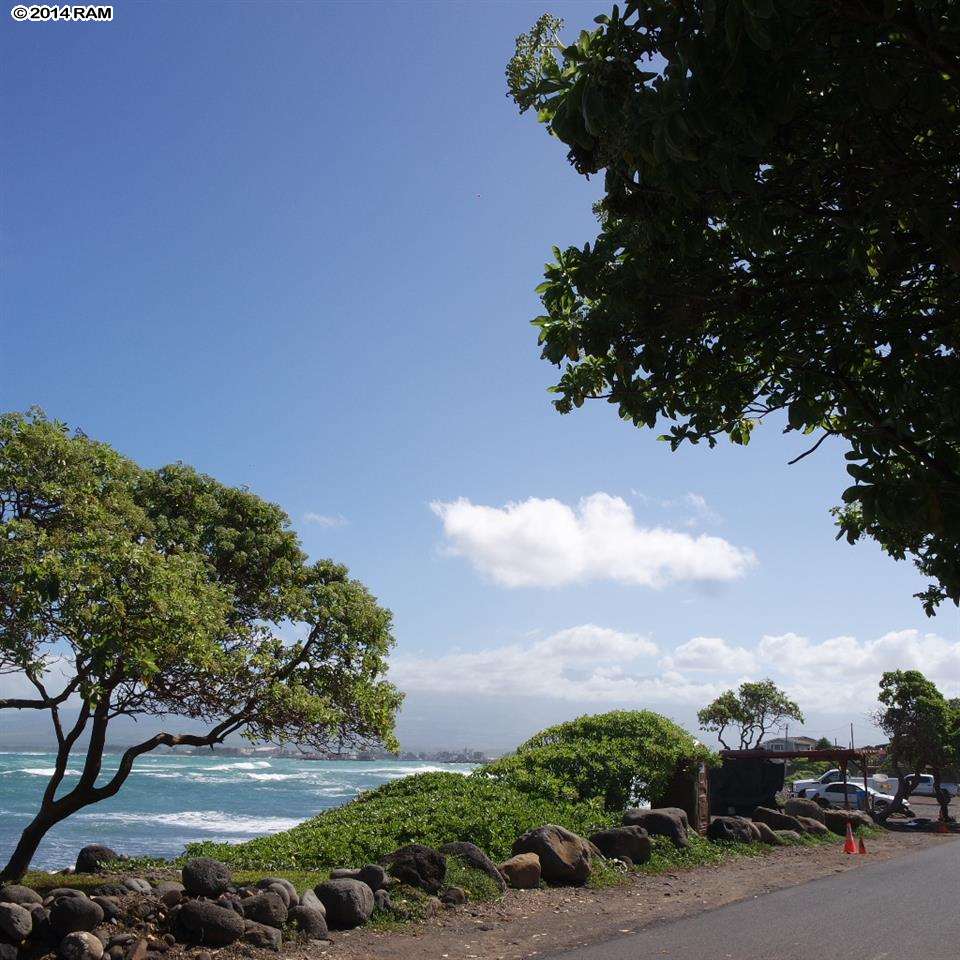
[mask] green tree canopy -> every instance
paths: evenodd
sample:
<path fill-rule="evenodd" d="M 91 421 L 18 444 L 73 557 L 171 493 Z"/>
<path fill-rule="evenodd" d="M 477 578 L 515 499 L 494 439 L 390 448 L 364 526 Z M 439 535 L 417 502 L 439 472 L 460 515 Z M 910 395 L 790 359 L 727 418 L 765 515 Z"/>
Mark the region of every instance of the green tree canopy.
<path fill-rule="evenodd" d="M 899 778 L 897 795 L 887 814 L 895 812 L 916 786 L 917 775 L 929 770 L 933 773 L 935 789 L 939 790 L 943 769 L 960 762 L 960 721 L 955 710 L 934 684 L 918 670 L 885 672 L 880 683 L 879 701 L 883 706 L 875 721 L 889 738 L 888 756 Z M 940 797 L 944 819 L 948 814 L 948 798 Z"/>
<path fill-rule="evenodd" d="M 778 411 L 785 430 L 814 436 L 802 458 L 828 437 L 843 437 L 851 482 L 835 512 L 840 531 L 851 543 L 870 535 L 894 558 L 912 557 L 931 584 L 920 596 L 929 615 L 944 598 L 960 603 L 960 358 L 960 5 L 952 0 L 871 0 L 850 5 L 814 0 L 630 0 L 568 46 L 559 41 L 560 21 L 545 15 L 519 43 L 507 71 L 510 92 L 522 110 L 533 107 L 581 175 L 605 175 L 596 242 L 555 252 L 540 288 L 545 313 L 536 319 L 544 358 L 562 368 L 555 405 L 563 414 L 593 398 L 604 398 L 631 424 L 652 428 L 666 421 L 672 449 L 686 441 L 714 446 L 720 435 L 744 445 L 759 422 Z"/>
<path fill-rule="evenodd" d="M 786 720 L 792 719 L 802 723 L 804 718 L 797 704 L 791 700 L 770 679 L 761 681 L 743 683 L 737 691 L 727 690 L 697 714 L 702 729 L 715 733 L 723 748 L 732 749 L 724 738 L 729 727 L 735 729 L 739 738 L 738 749 L 750 749 L 759 747 L 764 737 L 770 730 L 780 728 Z"/>
<path fill-rule="evenodd" d="M 665 717 L 649 711 L 639 710 L 589 715 L 548 728 L 530 738 L 515 751 L 477 770 L 474 776 L 491 777 L 525 793 L 554 800 L 578 803 L 599 800 L 607 810 L 619 811 L 631 804 L 655 800 L 665 791 L 674 775 L 684 765 L 712 759 L 712 754 L 685 730 Z"/>
<path fill-rule="evenodd" d="M 48 711 L 58 746 L 56 763 L 36 818 L 28 825 L 2 876 L 20 877 L 47 829 L 83 807 L 117 793 L 139 756 L 162 745 L 213 745 L 238 732 L 256 741 L 307 743 L 315 747 L 377 740 L 394 747 L 393 718 L 402 697 L 384 678 L 391 640 L 391 616 L 345 568 L 330 561 L 308 562 L 283 511 L 245 490 L 228 487 L 181 464 L 146 471 L 103 444 L 34 412 L 0 416 L 0 673 L 20 673 L 30 694 L 0 700 L 0 709 Z M 125 750 L 115 774 L 99 778 L 109 724 L 120 716 L 184 717 L 203 733 L 158 733 Z M 61 790 L 71 751 L 84 753 L 81 773 L 68 792 Z"/>

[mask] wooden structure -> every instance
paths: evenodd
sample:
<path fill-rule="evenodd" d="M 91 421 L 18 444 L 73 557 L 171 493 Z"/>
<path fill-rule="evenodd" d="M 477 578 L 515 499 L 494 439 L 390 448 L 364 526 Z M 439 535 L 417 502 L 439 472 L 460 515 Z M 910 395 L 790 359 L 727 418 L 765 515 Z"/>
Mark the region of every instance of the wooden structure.
<path fill-rule="evenodd" d="M 774 760 L 805 759 L 819 761 L 825 760 L 835 762 L 841 771 L 844 788 L 844 807 L 849 810 L 849 798 L 847 794 L 848 770 L 851 761 L 856 761 L 862 771 L 865 794 L 865 802 L 869 810 L 870 802 L 868 765 L 871 754 L 866 750 L 856 750 L 836 748 L 805 750 L 769 750 L 762 748 L 739 750 L 721 750 L 718 755 L 724 760 Z"/>
<path fill-rule="evenodd" d="M 686 763 L 680 762 L 663 794 L 655 798 L 652 807 L 676 807 L 685 811 L 691 828 L 701 834 L 705 834 L 710 822 L 709 791 L 709 779 L 705 762 Z"/>

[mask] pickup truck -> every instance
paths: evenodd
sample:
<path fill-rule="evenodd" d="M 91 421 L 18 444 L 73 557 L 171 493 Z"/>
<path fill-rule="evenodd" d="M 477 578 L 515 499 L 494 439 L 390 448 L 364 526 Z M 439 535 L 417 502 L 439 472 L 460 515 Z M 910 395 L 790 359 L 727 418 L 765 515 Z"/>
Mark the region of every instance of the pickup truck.
<path fill-rule="evenodd" d="M 815 792 L 830 784 L 841 782 L 843 778 L 840 770 L 835 767 L 816 779 L 798 780 L 791 785 L 796 796 L 813 799 Z M 878 775 L 877 777 L 868 777 L 868 787 L 882 795 L 895 796 L 898 786 L 898 779 Z M 933 796 L 933 777 L 929 774 L 922 774 L 919 784 L 912 794 L 919 796 Z M 952 798 L 957 796 L 960 790 L 956 784 L 942 782 L 941 786 Z M 852 783 L 861 783 L 861 779 L 851 775 L 847 779 Z"/>
<path fill-rule="evenodd" d="M 866 789 L 860 784 L 848 782 L 846 786 L 846 794 L 850 809 L 869 810 L 880 813 L 892 804 L 895 796 L 880 792 L 870 787 Z M 845 806 L 844 797 L 844 786 L 843 781 L 817 785 L 805 788 L 805 798 L 813 800 L 823 806 L 840 808 Z M 907 803 L 904 803 L 904 813 L 910 817 L 913 813 Z M 869 809 L 866 801 L 869 795 Z"/>

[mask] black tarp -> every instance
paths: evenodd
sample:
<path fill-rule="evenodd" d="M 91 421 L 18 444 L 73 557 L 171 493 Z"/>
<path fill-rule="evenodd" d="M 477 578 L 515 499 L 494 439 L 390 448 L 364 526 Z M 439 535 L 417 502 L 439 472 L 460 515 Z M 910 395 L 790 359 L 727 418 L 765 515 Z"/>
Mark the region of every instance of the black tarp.
<path fill-rule="evenodd" d="M 785 773 L 785 763 L 771 760 L 753 758 L 749 759 L 724 759 L 721 767 L 710 768 L 710 808 L 713 815 L 733 815 L 750 816 L 757 806 L 775 807 L 775 796 L 783 788 Z"/>

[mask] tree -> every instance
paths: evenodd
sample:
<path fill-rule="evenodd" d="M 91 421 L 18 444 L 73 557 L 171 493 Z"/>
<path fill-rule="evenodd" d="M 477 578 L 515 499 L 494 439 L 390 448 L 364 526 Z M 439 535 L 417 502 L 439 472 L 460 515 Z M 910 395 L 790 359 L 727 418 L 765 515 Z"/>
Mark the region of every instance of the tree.
<path fill-rule="evenodd" d="M 727 690 L 697 714 L 701 729 L 715 733 L 724 749 L 731 749 L 723 736 L 728 728 L 736 728 L 739 735 L 739 749 L 758 749 L 766 733 L 781 726 L 790 718 L 802 724 L 804 718 L 797 704 L 791 700 L 770 679 L 754 682 L 744 682 L 737 691 Z"/>
<path fill-rule="evenodd" d="M 948 820 L 950 796 L 941 789 L 942 773 L 945 767 L 960 760 L 960 730 L 956 713 L 934 684 L 918 670 L 884 672 L 880 684 L 879 702 L 885 707 L 876 716 L 877 724 L 889 738 L 888 756 L 898 777 L 898 788 L 893 802 L 883 813 L 883 819 L 902 809 L 904 802 L 918 785 L 921 774 L 929 769 L 933 776 L 935 793 L 941 808 L 941 819 Z"/>
<path fill-rule="evenodd" d="M 820 750 L 829 750 L 834 748 L 834 744 L 826 737 L 822 737 L 817 740 L 815 745 L 815 749 Z"/>
<path fill-rule="evenodd" d="M 599 800 L 607 810 L 622 811 L 626 806 L 644 801 L 654 802 L 664 793 L 678 769 L 688 765 L 712 759 L 712 754 L 686 731 L 665 717 L 649 711 L 611 711 L 609 713 L 584 716 L 546 729 L 533 736 L 515 751 L 475 771 L 476 776 L 493 778 L 525 793 L 552 800 L 578 803 Z"/>
<path fill-rule="evenodd" d="M 36 412 L 0 415 L 0 673 L 18 674 L 30 694 L 0 699 L 0 708 L 48 712 L 57 744 L 56 764 L 33 820 L 27 825 L 0 878 L 12 881 L 22 876 L 46 831 L 83 807 L 117 794 L 140 756 L 161 746 L 209 746 L 239 733 L 254 741 L 293 742 L 315 746 L 382 741 L 394 748 L 393 719 L 402 697 L 383 677 L 391 641 L 391 616 L 344 567 L 327 560 L 309 564 L 284 512 L 247 491 L 228 487 L 181 464 L 145 470 L 108 447 Z M 115 773 L 100 778 L 108 728 L 117 717 L 187 717 L 199 733 L 159 732 L 124 750 Z M 68 791 L 61 788 L 73 752 L 82 754 L 80 775 Z"/>
<path fill-rule="evenodd" d="M 851 482 L 835 512 L 840 538 L 872 537 L 895 559 L 911 556 L 931 584 L 919 595 L 929 616 L 945 598 L 960 604 L 960 162 L 960 6 L 952 0 L 866 0 L 855 5 L 809 0 L 630 0 L 566 47 L 558 40 L 561 22 L 547 14 L 522 38 L 507 71 L 510 93 L 522 111 L 534 107 L 551 134 L 567 145 L 569 162 L 583 176 L 604 173 L 604 193 L 596 207 L 601 230 L 594 243 L 555 251 L 539 288 L 545 312 L 535 320 L 544 358 L 562 368 L 554 404 L 561 414 L 599 397 L 616 406 L 623 421 L 647 428 L 670 424 L 662 438 L 675 450 L 684 442 L 715 444 L 721 435 L 745 445 L 756 425 L 773 414 L 787 432 L 818 436 L 791 464 L 814 452 L 827 437 L 843 438 Z"/>

